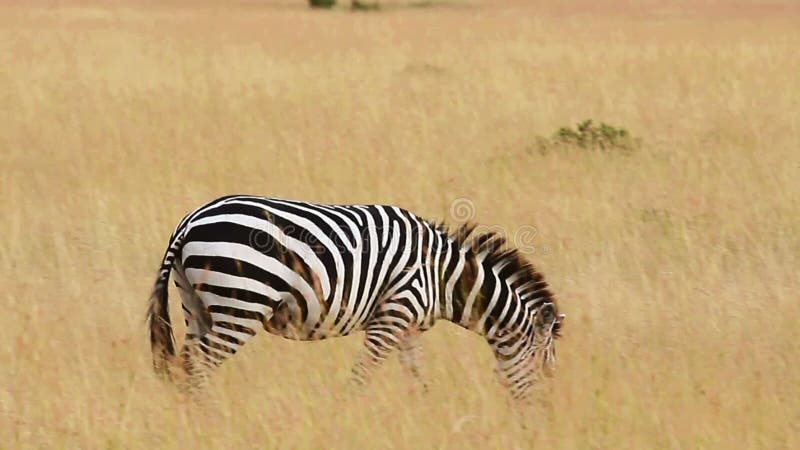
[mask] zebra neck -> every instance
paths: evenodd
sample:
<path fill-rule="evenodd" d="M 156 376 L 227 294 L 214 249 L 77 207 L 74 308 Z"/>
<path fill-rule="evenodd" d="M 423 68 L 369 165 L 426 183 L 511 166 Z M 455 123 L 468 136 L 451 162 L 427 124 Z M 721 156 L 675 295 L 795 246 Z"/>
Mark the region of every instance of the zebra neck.
<path fill-rule="evenodd" d="M 483 335 L 489 324 L 495 323 L 498 319 L 496 312 L 505 310 L 504 303 L 512 300 L 510 295 L 511 289 L 506 279 L 497 275 L 492 266 L 488 264 L 478 255 L 471 251 L 459 251 L 457 264 L 445 277 L 446 284 L 445 293 L 440 313 L 440 317 L 475 332 Z"/>

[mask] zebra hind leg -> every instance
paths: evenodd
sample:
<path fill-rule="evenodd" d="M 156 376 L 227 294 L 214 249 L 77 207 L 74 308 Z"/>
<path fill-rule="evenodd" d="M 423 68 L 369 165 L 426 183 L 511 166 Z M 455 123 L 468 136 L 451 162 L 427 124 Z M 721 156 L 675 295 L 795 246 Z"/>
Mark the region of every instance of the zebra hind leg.
<path fill-rule="evenodd" d="M 195 385 L 200 388 L 206 388 L 208 380 L 213 371 L 231 357 L 255 335 L 255 331 L 249 328 L 215 320 L 210 331 L 195 339 L 196 345 L 190 349 L 186 371 L 189 376 L 190 384 Z"/>
<path fill-rule="evenodd" d="M 197 336 L 187 332 L 185 341 L 180 353 L 180 358 L 185 380 L 179 384 L 183 391 L 193 394 L 205 391 L 209 387 L 211 377 L 216 368 L 220 366 L 243 346 L 252 335 L 247 333 L 237 332 L 237 337 L 232 337 L 229 330 L 223 326 L 215 324 L 209 332 L 201 336 Z"/>
<path fill-rule="evenodd" d="M 183 387 L 189 392 L 196 392 L 205 390 L 208 386 L 210 377 L 215 368 L 219 366 L 234 354 L 254 335 L 262 323 L 258 320 L 238 317 L 237 312 L 233 310 L 216 313 L 210 312 L 203 306 L 203 311 L 198 315 L 197 305 L 205 305 L 197 295 L 181 289 L 181 294 L 184 300 L 191 299 L 192 303 L 183 302 L 183 307 L 187 326 L 185 342 L 180 352 L 181 363 L 186 379 Z M 196 317 L 201 316 L 202 320 Z"/>
<path fill-rule="evenodd" d="M 178 387 L 185 393 L 192 395 L 205 391 L 208 385 L 208 375 L 210 370 L 203 362 L 202 352 L 199 345 L 200 342 L 198 337 L 188 333 L 179 354 L 182 369 L 183 369 L 184 378 Z"/>
<path fill-rule="evenodd" d="M 180 389 L 186 393 L 192 394 L 202 390 L 208 384 L 202 364 L 203 358 L 199 347 L 200 337 L 210 329 L 210 319 L 202 320 L 197 316 L 198 304 L 201 304 L 195 292 L 183 276 L 182 272 L 178 271 L 176 276 L 175 283 L 182 300 L 182 309 L 185 319 L 186 331 L 183 344 L 178 354 L 182 376 L 176 381 Z"/>
<path fill-rule="evenodd" d="M 212 367 L 204 356 L 201 346 L 200 336 L 204 334 L 202 325 L 199 320 L 195 319 L 190 311 L 184 303 L 183 310 L 185 316 L 186 332 L 183 345 L 179 353 L 180 362 L 183 374 L 183 378 L 178 384 L 182 391 L 191 395 L 204 391 L 208 384 L 208 376 Z M 183 290 L 180 295 L 184 295 Z"/>

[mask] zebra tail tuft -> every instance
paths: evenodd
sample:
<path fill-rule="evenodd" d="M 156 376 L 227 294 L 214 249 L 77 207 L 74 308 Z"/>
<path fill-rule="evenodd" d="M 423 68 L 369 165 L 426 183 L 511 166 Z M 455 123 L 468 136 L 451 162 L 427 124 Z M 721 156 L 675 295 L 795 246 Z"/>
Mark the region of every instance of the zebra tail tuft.
<path fill-rule="evenodd" d="M 165 256 L 152 294 L 149 300 L 149 305 L 147 313 L 147 320 L 149 325 L 150 339 L 154 370 L 157 374 L 170 379 L 170 367 L 175 357 L 175 342 L 169 313 L 168 294 L 168 287 L 170 274 L 175 256 L 181 245 L 180 238 L 173 241 Z"/>
<path fill-rule="evenodd" d="M 156 284 L 155 289 L 150 298 L 147 316 L 150 332 L 150 339 L 154 370 L 157 374 L 169 378 L 169 369 L 171 362 L 175 356 L 175 345 L 169 313 L 167 283 L 159 279 Z"/>

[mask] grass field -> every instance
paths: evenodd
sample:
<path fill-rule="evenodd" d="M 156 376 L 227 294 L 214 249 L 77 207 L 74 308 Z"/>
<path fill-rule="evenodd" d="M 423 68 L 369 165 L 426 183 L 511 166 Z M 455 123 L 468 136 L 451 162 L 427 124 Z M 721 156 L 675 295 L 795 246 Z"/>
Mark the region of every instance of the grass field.
<path fill-rule="evenodd" d="M 414 9 L 394 0 L 381 12 L 309 11 L 304 1 L 34 2 L 0 3 L 0 272 L 3 276 L 0 321 L 0 448 L 632 448 L 800 448 L 800 76 L 800 5 L 792 1 L 452 1 Z M 225 193 L 251 193 L 335 203 L 391 203 L 428 217 L 451 220 L 450 206 L 461 197 L 476 205 L 475 221 L 512 232 L 536 228 L 528 253 L 550 282 L 568 316 L 559 346 L 559 369 L 534 408 L 516 408 L 493 378 L 491 352 L 479 337 L 444 322 L 423 337 L 429 395 L 417 394 L 393 358 L 360 396 L 347 391 L 347 378 L 362 340 L 361 335 L 306 344 L 260 335 L 219 371 L 207 403 L 185 405 L 177 391 L 153 376 L 143 315 L 157 267 L 174 225 L 188 210 Z M 637 152 L 533 151 L 536 139 L 587 117 L 624 127 L 643 140 Z M 179 312 L 173 291 L 173 318 Z"/>

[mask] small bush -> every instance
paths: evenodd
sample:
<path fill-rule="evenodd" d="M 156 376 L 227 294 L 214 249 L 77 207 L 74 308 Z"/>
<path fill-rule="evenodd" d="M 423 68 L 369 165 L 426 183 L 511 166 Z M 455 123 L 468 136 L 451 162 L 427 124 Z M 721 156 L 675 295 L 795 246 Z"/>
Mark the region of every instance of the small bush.
<path fill-rule="evenodd" d="M 331 8 L 336 5 L 336 0 L 309 0 L 309 3 L 312 8 Z"/>
<path fill-rule="evenodd" d="M 380 3 L 376 0 L 371 1 L 367 2 L 362 2 L 358 0 L 354 0 L 351 4 L 351 10 L 371 11 L 375 11 L 380 9 Z"/>
<path fill-rule="evenodd" d="M 592 151 L 619 151 L 627 154 L 634 151 L 640 147 L 640 140 L 633 137 L 625 128 L 619 128 L 603 123 L 598 126 L 593 124 L 591 118 L 577 124 L 575 128 L 567 127 L 560 127 L 550 139 L 541 137 L 537 138 L 536 146 L 541 154 L 554 149 L 577 148 Z"/>

